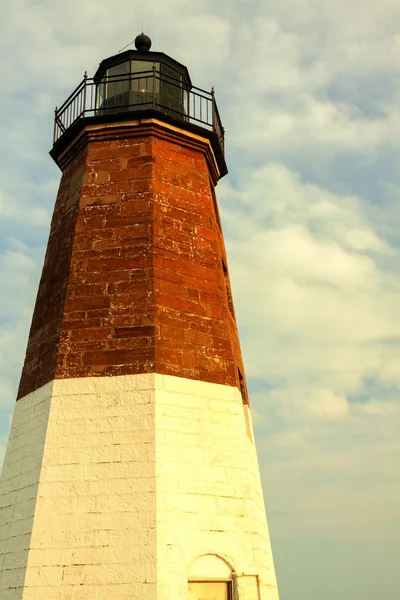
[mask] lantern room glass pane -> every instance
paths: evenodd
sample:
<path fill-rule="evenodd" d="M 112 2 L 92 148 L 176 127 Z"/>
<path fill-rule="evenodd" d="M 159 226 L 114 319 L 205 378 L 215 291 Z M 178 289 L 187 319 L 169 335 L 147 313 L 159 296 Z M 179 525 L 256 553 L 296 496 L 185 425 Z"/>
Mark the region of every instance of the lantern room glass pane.
<path fill-rule="evenodd" d="M 170 67 L 164 64 L 161 64 L 161 73 L 162 77 L 161 88 L 160 103 L 163 108 L 169 109 L 172 113 L 176 112 L 180 114 L 184 114 L 183 97 L 182 74 Z"/>
<path fill-rule="evenodd" d="M 129 89 L 130 65 L 129 61 L 125 62 L 115 66 L 107 70 L 107 81 L 106 96 L 107 98 L 116 97 L 126 93 Z"/>
<path fill-rule="evenodd" d="M 96 109 L 98 109 L 102 108 L 104 104 L 105 94 L 105 79 L 103 79 L 98 85 L 96 91 Z"/>
<path fill-rule="evenodd" d="M 170 79 L 175 80 L 176 83 L 182 82 L 182 74 L 169 66 L 163 63 L 161 65 L 161 74 Z"/>
<path fill-rule="evenodd" d="M 156 68 L 156 71 L 159 71 L 159 67 L 160 67 L 159 63 L 154 63 L 151 61 L 142 61 L 132 60 L 131 63 L 131 70 L 132 74 L 138 73 L 146 73 L 146 75 L 148 75 L 152 74 L 153 70 L 153 64 Z"/>
<path fill-rule="evenodd" d="M 159 80 L 160 64 L 147 61 L 131 61 L 132 85 L 132 91 L 137 95 L 139 103 L 150 102 L 154 87 L 155 87 L 155 93 L 159 94 Z M 155 77 L 153 71 L 153 67 L 155 67 Z"/>
<path fill-rule="evenodd" d="M 130 60 L 109 68 L 97 87 L 97 106 L 101 114 L 111 114 L 117 112 L 133 111 L 141 108 L 148 109 L 154 106 L 173 116 L 186 119 L 187 110 L 187 93 L 186 84 L 182 73 L 163 62 L 158 62 L 139 60 Z"/>

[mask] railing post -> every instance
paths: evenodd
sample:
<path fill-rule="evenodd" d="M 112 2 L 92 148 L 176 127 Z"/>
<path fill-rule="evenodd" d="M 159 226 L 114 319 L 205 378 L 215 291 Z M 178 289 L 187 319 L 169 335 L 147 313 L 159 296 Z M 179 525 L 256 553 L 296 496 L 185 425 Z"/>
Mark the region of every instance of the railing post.
<path fill-rule="evenodd" d="M 216 127 L 215 124 L 216 120 L 215 111 L 215 94 L 214 87 L 212 87 L 211 90 L 212 111 L 212 125 L 213 131 L 216 131 Z"/>
<path fill-rule="evenodd" d="M 57 114 L 58 108 L 56 105 L 54 112 L 55 113 L 54 120 L 54 124 L 53 141 L 53 145 L 56 141 L 56 135 L 57 131 L 56 127 L 57 123 Z"/>
<path fill-rule="evenodd" d="M 152 93 L 153 91 L 152 106 L 153 110 L 155 110 L 156 106 L 156 98 L 155 94 L 156 86 L 156 67 L 154 63 L 153 66 L 153 88 Z M 160 82 L 160 88 L 161 86 L 161 80 Z"/>
<path fill-rule="evenodd" d="M 83 104 L 83 116 L 85 116 L 86 108 L 86 102 L 87 94 L 86 96 L 87 88 L 87 71 L 85 71 L 84 74 L 84 85 Z"/>

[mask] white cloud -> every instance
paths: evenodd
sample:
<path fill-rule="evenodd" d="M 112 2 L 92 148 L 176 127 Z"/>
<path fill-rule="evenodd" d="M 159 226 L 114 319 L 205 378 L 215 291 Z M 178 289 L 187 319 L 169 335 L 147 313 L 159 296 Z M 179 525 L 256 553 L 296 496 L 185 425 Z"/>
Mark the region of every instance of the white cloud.
<path fill-rule="evenodd" d="M 400 339 L 400 320 L 397 309 L 400 291 L 397 275 L 389 269 L 398 250 L 379 237 L 363 210 L 362 197 L 340 196 L 305 182 L 281 165 L 267 165 L 248 173 L 236 190 L 226 184 L 221 185 L 220 195 L 223 205 L 223 221 L 229 236 L 227 242 L 235 302 L 245 338 L 252 341 L 245 345 L 248 375 L 295 383 L 302 377 L 312 380 L 317 388 L 325 389 L 326 384 L 334 386 L 333 392 L 340 395 L 354 392 L 366 377 L 392 368 L 394 377 L 399 377 L 400 372 L 388 342 Z"/>
<path fill-rule="evenodd" d="M 400 413 L 400 403 L 394 401 L 390 402 L 379 399 L 371 399 L 366 403 L 362 403 L 357 406 L 358 410 L 362 413 L 366 413 L 367 415 L 371 415 L 381 417 L 390 417 L 399 413 Z"/>
<path fill-rule="evenodd" d="M 336 394 L 329 389 L 321 389 L 317 388 L 312 390 L 312 392 L 309 397 L 305 401 L 305 408 L 312 414 L 325 418 L 339 418 L 348 414 L 349 410 L 349 406 L 345 396 Z"/>
<path fill-rule="evenodd" d="M 27 248 L 24 243 L 14 238 L 9 243 L 9 247 L 0 254 L 0 271 L 2 275 L 0 282 L 1 325 L 0 330 L 0 410 L 5 408 L 12 409 L 24 357 L 28 334 L 39 277 L 40 262 L 37 258 L 37 248 Z M 5 424 L 0 422 L 0 434 L 4 432 Z"/>
<path fill-rule="evenodd" d="M 32 227 L 48 227 L 50 219 L 49 218 L 49 211 L 43 206 L 29 206 L 29 197 L 22 201 L 1 189 L 0 190 L 0 218 L 2 222 L 7 221 L 11 221 L 15 224 L 20 222 L 26 223 L 27 219 L 27 214 L 29 214 L 29 225 Z"/>

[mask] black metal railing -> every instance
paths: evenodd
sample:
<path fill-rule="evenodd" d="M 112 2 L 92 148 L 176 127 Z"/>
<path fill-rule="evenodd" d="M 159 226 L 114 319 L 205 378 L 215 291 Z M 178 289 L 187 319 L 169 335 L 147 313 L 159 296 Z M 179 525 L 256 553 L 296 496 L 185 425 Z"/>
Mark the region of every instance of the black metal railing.
<path fill-rule="evenodd" d="M 184 122 L 198 125 L 216 133 L 222 154 L 224 154 L 224 132 L 214 95 L 214 91 L 208 92 L 196 87 L 187 88 L 186 84 L 161 73 L 155 67 L 147 72 L 134 73 L 125 75 L 109 76 L 97 82 L 85 75 L 83 80 L 66 100 L 61 107 L 55 109 L 54 136 L 54 143 L 58 141 L 67 130 L 80 119 L 87 117 L 103 116 L 140 110 L 153 109 L 170 115 Z"/>

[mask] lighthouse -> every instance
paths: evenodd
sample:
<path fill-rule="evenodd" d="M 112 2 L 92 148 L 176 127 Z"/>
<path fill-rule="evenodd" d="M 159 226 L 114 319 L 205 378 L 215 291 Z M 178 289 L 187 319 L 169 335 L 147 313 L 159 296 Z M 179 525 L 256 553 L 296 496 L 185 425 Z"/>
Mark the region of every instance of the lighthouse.
<path fill-rule="evenodd" d="M 144 33 L 135 38 L 135 48 L 104 59 L 92 78 L 87 75 L 55 114 L 53 147 L 50 154 L 62 172 L 0 484 L 0 600 L 279 600 L 275 575 L 225 249 L 215 190 L 218 181 L 227 173 L 223 129 L 214 94 L 195 87 L 185 66 L 162 52 L 151 51 L 151 40 Z"/>

